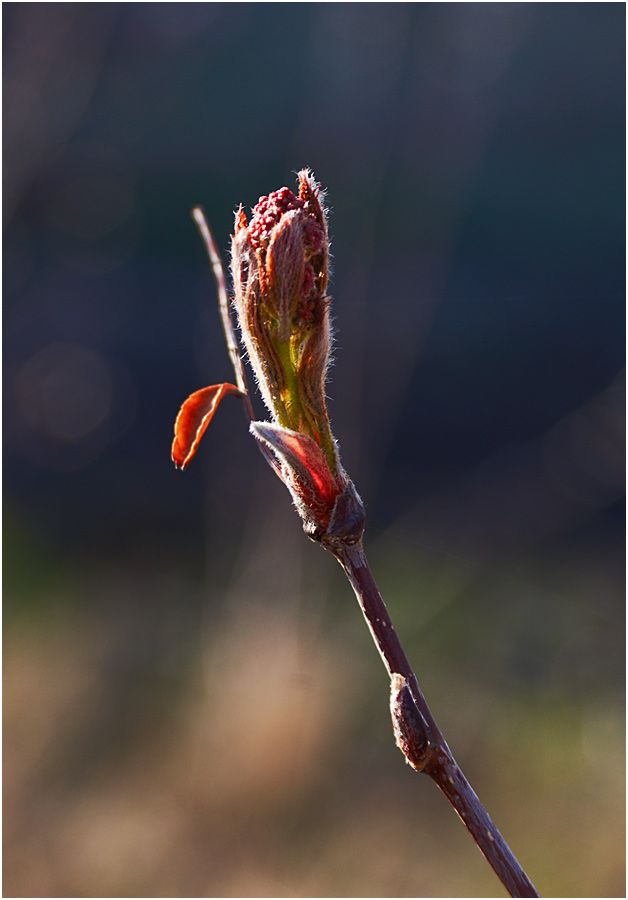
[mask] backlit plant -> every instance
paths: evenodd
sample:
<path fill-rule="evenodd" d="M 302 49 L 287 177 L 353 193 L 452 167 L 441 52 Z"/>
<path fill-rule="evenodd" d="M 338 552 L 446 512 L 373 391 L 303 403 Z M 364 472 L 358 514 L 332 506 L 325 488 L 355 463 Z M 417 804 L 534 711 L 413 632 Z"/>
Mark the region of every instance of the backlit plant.
<path fill-rule="evenodd" d="M 391 680 L 391 714 L 396 742 L 412 768 L 430 776 L 449 799 L 504 886 L 513 897 L 539 896 L 463 775 L 432 716 L 379 593 L 363 551 L 364 509 L 358 493 L 341 464 L 338 448 L 332 434 L 325 399 L 325 385 L 331 345 L 328 282 L 329 239 L 321 191 L 309 170 L 299 172 L 297 196 L 286 187 L 260 198 L 248 223 L 241 205 L 236 215 L 231 251 L 234 304 L 243 345 L 271 420 L 267 422 L 255 421 L 239 349 L 230 318 L 222 265 L 203 213 L 198 207 L 193 213 L 202 234 L 216 276 L 222 322 L 237 384 L 215 384 L 195 392 L 185 401 L 176 420 L 172 457 L 177 468 L 186 468 L 221 399 L 228 394 L 241 398 L 251 422 L 249 427 L 267 461 L 289 489 L 307 535 L 337 557 L 351 584 Z"/>

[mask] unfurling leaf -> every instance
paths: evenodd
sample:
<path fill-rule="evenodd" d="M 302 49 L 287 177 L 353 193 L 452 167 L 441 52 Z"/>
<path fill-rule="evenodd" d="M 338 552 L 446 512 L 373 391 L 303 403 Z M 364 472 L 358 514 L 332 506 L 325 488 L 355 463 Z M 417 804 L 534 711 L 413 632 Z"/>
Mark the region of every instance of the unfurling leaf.
<path fill-rule="evenodd" d="M 196 451 L 199 442 L 223 397 L 229 394 L 240 397 L 244 395 L 234 384 L 222 383 L 203 388 L 191 394 L 184 402 L 175 421 L 174 432 L 175 436 L 172 445 L 171 456 L 176 468 L 184 469 Z"/>

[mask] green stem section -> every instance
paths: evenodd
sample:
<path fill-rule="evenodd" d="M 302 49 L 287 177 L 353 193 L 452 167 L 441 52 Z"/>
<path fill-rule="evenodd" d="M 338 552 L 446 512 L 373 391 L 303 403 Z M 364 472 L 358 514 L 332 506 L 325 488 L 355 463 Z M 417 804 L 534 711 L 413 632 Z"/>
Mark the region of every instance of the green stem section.
<path fill-rule="evenodd" d="M 280 342 L 271 338 L 275 350 L 283 369 L 285 380 L 285 388 L 280 393 L 281 401 L 286 413 L 287 421 L 283 422 L 279 416 L 280 424 L 300 433 L 305 433 L 312 437 L 321 448 L 325 456 L 331 472 L 335 477 L 336 471 L 336 464 L 333 440 L 327 420 L 322 422 L 310 415 L 302 402 L 299 382 L 297 373 L 299 353 L 303 340 L 290 340 Z"/>
<path fill-rule="evenodd" d="M 301 402 L 296 370 L 291 350 L 290 341 L 280 342 L 272 341 L 282 366 L 286 384 L 285 388 L 281 393 L 281 399 L 286 409 L 289 420 L 288 427 L 302 433 L 304 424 L 310 425 Z M 308 433 L 312 430 L 308 427 Z"/>

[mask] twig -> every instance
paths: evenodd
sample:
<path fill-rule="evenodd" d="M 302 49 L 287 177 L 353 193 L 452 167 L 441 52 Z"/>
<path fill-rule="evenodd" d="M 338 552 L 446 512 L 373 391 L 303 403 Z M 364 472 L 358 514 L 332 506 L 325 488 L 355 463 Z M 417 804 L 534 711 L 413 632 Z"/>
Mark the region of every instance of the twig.
<path fill-rule="evenodd" d="M 430 711 L 398 637 L 373 577 L 364 553 L 361 538 L 362 520 L 359 536 L 355 534 L 351 503 L 339 507 L 335 532 L 315 536 L 313 532 L 308 532 L 337 558 L 351 583 L 373 638 L 391 679 L 391 712 L 396 741 L 411 766 L 432 778 L 453 806 L 503 885 L 512 897 L 535 897 L 539 895 L 505 842 L 455 761 Z M 203 210 L 197 206 L 192 213 L 204 241 L 216 281 L 221 319 L 229 354 L 248 418 L 253 421 L 254 417 L 240 352 L 229 313 L 229 304 L 222 264 Z M 284 483 L 288 483 L 283 475 L 281 466 L 258 439 L 258 446 L 269 464 Z M 344 514 L 347 528 L 341 527 Z"/>
<path fill-rule="evenodd" d="M 229 302 L 222 262 L 202 207 L 198 206 L 192 209 L 192 216 L 198 228 L 204 243 L 212 268 L 217 290 L 220 316 L 229 356 L 234 370 L 237 387 L 245 394 L 244 404 L 251 421 L 255 420 L 238 344 L 229 312 Z"/>
<path fill-rule="evenodd" d="M 212 268 L 217 290 L 219 311 L 227 348 L 234 372 L 237 386 L 242 393 L 242 400 L 246 416 L 250 422 L 256 421 L 251 401 L 239 347 L 235 334 L 229 310 L 229 301 L 222 262 L 219 254 L 203 208 L 197 205 L 192 210 L 192 216 L 197 226 L 204 244 Z M 256 441 L 257 446 L 268 464 L 282 481 L 284 480 L 281 468 L 277 461 L 269 452 L 264 445 Z"/>
<path fill-rule="evenodd" d="M 476 843 L 506 889 L 512 897 L 539 897 L 537 892 L 492 821 L 460 769 L 434 720 L 405 654 L 373 577 L 360 542 L 352 546 L 344 545 L 330 549 L 342 566 L 353 588 L 376 645 L 391 679 L 392 688 L 391 709 L 398 744 L 413 767 L 431 777 L 448 799 L 466 826 Z M 411 698 L 403 694 L 409 690 Z"/>

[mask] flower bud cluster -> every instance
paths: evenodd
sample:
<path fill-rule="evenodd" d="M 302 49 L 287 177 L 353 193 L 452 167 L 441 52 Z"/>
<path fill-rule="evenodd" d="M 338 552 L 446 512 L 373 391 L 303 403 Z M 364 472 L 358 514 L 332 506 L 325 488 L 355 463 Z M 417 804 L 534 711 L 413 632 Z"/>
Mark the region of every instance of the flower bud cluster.
<path fill-rule="evenodd" d="M 328 274 L 328 242 L 326 222 L 318 187 L 308 171 L 299 173 L 299 196 L 285 187 L 259 199 L 248 225 L 242 207 L 237 213 L 232 248 L 232 268 L 235 296 L 235 306 L 243 339 L 264 400 L 274 420 L 282 426 L 312 437 L 324 452 L 332 473 L 336 468 L 336 452 L 329 424 L 324 395 L 325 379 L 330 350 L 329 300 L 326 293 Z"/>
<path fill-rule="evenodd" d="M 261 393 L 272 417 L 272 423 L 253 423 L 251 431 L 258 440 L 271 449 L 281 463 L 284 478 L 302 518 L 306 532 L 318 540 L 355 540 L 363 528 L 363 509 L 355 488 L 342 468 L 330 426 L 325 399 L 325 381 L 331 346 L 329 299 L 327 295 L 329 244 L 326 219 L 320 189 L 309 171 L 299 172 L 298 196 L 285 187 L 259 199 L 248 225 L 242 207 L 237 212 L 232 248 L 232 269 L 236 310 L 241 332 Z"/>
<path fill-rule="evenodd" d="M 330 545 L 353 543 L 361 537 L 365 513 L 356 490 L 341 465 L 335 440 L 331 432 L 325 397 L 325 382 L 331 347 L 329 300 L 327 295 L 329 244 L 326 219 L 320 188 L 307 169 L 298 174 L 298 196 L 285 187 L 260 198 L 248 223 L 242 207 L 237 211 L 232 246 L 232 266 L 234 304 L 243 341 L 262 396 L 273 421 L 251 423 L 251 432 L 264 448 L 270 449 L 303 521 L 304 529 L 312 538 Z M 176 423 L 172 454 L 174 462 L 182 469 L 188 464 L 221 398 L 229 393 L 244 396 L 234 385 L 223 384 L 207 387 L 191 395 L 184 403 Z"/>

